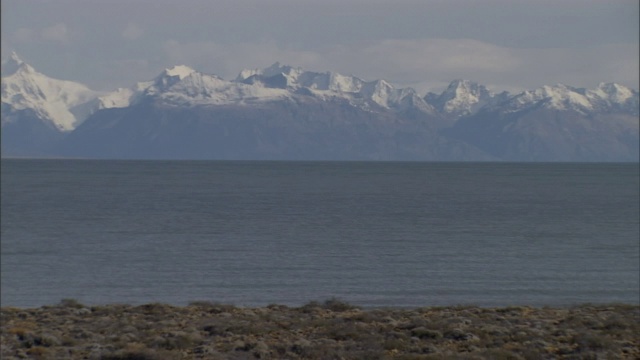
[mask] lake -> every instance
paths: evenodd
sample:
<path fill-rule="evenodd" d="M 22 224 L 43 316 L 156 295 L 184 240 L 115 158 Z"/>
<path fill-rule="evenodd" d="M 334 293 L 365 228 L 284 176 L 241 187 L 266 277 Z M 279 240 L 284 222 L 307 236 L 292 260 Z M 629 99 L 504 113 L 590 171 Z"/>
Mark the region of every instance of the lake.
<path fill-rule="evenodd" d="M 334 297 L 365 307 L 412 307 L 461 304 L 485 306 L 528 305 L 562 306 L 580 303 L 640 302 L 640 190 L 639 164 L 509 163 L 292 162 L 46 160 L 1 159 L 1 306 L 33 307 L 57 303 L 65 297 L 89 304 L 160 302 L 181 305 L 202 300 L 246 306 L 261 306 L 273 303 L 297 306 Z"/>

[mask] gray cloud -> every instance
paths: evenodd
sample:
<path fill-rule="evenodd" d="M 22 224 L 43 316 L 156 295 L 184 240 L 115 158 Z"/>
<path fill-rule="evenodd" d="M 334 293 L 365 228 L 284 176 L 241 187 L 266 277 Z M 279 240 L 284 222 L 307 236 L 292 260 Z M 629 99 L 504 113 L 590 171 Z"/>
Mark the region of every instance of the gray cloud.
<path fill-rule="evenodd" d="M 143 33 L 144 33 L 143 29 L 136 24 L 131 22 L 130 22 L 122 32 L 122 37 L 128 40 L 136 40 L 142 37 Z"/>
<path fill-rule="evenodd" d="M 17 29 L 10 34 L 10 41 L 15 44 L 25 44 L 45 41 L 49 41 L 61 43 L 68 43 L 70 40 L 69 32 L 65 23 L 58 23 L 57 24 L 39 29 L 22 27 Z"/>
<path fill-rule="evenodd" d="M 27 43 L 38 40 L 38 36 L 37 32 L 32 29 L 28 28 L 19 28 L 11 34 L 11 39 L 13 42 L 18 44 L 23 43 Z"/>
<path fill-rule="evenodd" d="M 63 43 L 67 43 L 70 41 L 69 34 L 66 24 L 62 23 L 58 23 L 52 26 L 41 29 L 41 35 L 42 39 L 52 41 Z"/>
<path fill-rule="evenodd" d="M 179 63 L 232 80 L 242 68 L 266 67 L 276 61 L 317 71 L 335 71 L 358 76 L 368 80 L 383 78 L 397 85 L 413 86 L 422 91 L 441 88 L 454 78 L 466 78 L 484 83 L 496 89 L 519 89 L 557 83 L 591 88 L 601 81 L 613 81 L 638 88 L 638 0 L 547 0 L 525 1 L 502 0 L 464 1 L 425 0 L 320 0 L 187 0 L 180 2 L 165 0 L 134 0 L 86 1 L 82 0 L 32 1 L 7 0 L 2 2 L 2 52 L 17 50 L 37 68 L 51 76 L 84 82 L 95 88 L 107 89 L 149 79 L 165 68 Z"/>

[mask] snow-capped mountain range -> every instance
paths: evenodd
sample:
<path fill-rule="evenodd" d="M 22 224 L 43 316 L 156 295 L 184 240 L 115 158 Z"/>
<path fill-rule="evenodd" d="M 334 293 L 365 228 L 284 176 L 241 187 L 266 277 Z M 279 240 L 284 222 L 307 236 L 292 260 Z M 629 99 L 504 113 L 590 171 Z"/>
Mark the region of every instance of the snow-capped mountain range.
<path fill-rule="evenodd" d="M 547 86 L 517 94 L 495 93 L 483 86 L 468 80 L 455 80 L 440 94 L 429 93 L 422 97 L 412 88 L 397 88 L 383 80 L 366 81 L 357 77 L 330 72 L 315 72 L 276 63 L 264 69 L 244 70 L 233 80 L 225 80 L 215 75 L 203 73 L 184 65 L 175 66 L 165 70 L 155 78 L 107 93 L 98 93 L 79 83 L 51 78 L 38 72 L 13 53 L 3 65 L 2 90 L 2 120 L 3 134 L 25 117 L 34 118 L 62 133 L 72 133 L 86 122 L 97 128 L 96 118 L 104 119 L 106 114 L 151 106 L 157 108 L 215 112 L 232 108 L 237 112 L 257 108 L 284 106 L 274 104 L 288 104 L 287 111 L 295 108 L 296 119 L 303 115 L 305 106 L 317 118 L 322 117 L 321 111 L 331 114 L 338 110 L 326 110 L 330 107 L 347 109 L 361 120 L 367 117 L 399 122 L 407 126 L 427 126 L 431 131 L 473 123 L 472 117 L 482 115 L 485 122 L 488 114 L 503 118 L 542 110 L 590 118 L 608 116 L 625 117 L 621 131 L 629 133 L 632 139 L 637 139 L 638 91 L 613 83 L 603 83 L 590 90 L 563 85 Z M 349 115 L 342 114 L 330 123 L 335 127 L 336 121 L 349 122 Z"/>
<path fill-rule="evenodd" d="M 307 71 L 289 66 L 282 66 L 278 63 L 264 69 L 243 70 L 234 81 L 227 81 L 215 75 L 205 74 L 183 65 L 173 67 L 165 70 L 152 81 L 138 83 L 132 87 L 119 89 L 112 93 L 98 98 L 98 109 L 127 107 L 144 99 L 152 98 L 167 105 L 182 106 L 215 105 L 248 105 L 272 101 L 287 100 L 311 96 L 320 100 L 344 99 L 354 106 L 369 110 L 376 107 L 401 111 L 411 107 L 416 107 L 426 112 L 434 112 L 433 108 L 417 95 L 412 88 L 397 89 L 385 81 L 381 80 L 367 82 L 354 76 L 346 76 L 332 72 L 320 73 Z"/>
<path fill-rule="evenodd" d="M 591 90 L 571 87 L 562 84 L 558 84 L 554 86 L 546 86 L 533 90 L 524 92 L 515 96 L 502 106 L 509 111 L 518 111 L 529 108 L 539 106 L 553 110 L 571 110 L 586 114 L 597 112 L 601 112 L 620 111 L 638 114 L 638 92 L 618 84 L 612 83 L 600 83 L 596 89 Z"/>

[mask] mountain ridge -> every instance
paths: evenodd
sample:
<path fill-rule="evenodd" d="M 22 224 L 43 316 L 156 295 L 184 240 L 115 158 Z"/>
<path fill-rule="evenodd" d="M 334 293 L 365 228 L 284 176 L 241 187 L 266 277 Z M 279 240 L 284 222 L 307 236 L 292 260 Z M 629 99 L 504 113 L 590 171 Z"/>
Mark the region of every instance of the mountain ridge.
<path fill-rule="evenodd" d="M 495 93 L 483 85 L 465 79 L 454 79 L 441 94 L 429 93 L 422 97 L 412 88 L 397 88 L 383 80 L 366 81 L 358 77 L 331 72 L 316 72 L 277 63 L 262 69 L 242 70 L 234 80 L 225 80 L 215 74 L 205 74 L 182 64 L 167 68 L 153 79 L 107 93 L 98 93 L 81 84 L 47 77 L 26 64 L 14 53 L 3 67 L 2 98 L 3 156 L 16 155 L 15 144 L 58 132 L 42 145 L 34 147 L 39 154 L 82 156 L 81 144 L 86 148 L 93 145 L 79 138 L 78 133 L 93 138 L 97 145 L 108 132 L 114 145 L 136 140 L 149 146 L 161 136 L 169 147 L 188 143 L 195 130 L 201 128 L 197 147 L 215 159 L 214 147 L 223 155 L 226 149 L 208 143 L 206 137 L 228 143 L 215 132 L 221 131 L 236 139 L 228 147 L 244 145 L 256 151 L 245 153 L 239 148 L 227 153 L 246 154 L 239 157 L 261 157 L 260 149 L 272 149 L 269 158 L 299 158 L 295 152 L 306 153 L 304 141 L 319 154 L 329 158 L 348 159 L 351 148 L 326 137 L 342 138 L 344 142 L 356 144 L 351 157 L 361 159 L 466 160 L 587 161 L 637 161 L 637 151 L 633 149 L 638 137 L 638 91 L 615 83 L 602 83 L 592 90 L 558 84 L 512 94 L 507 92 Z M 113 156 L 128 156 L 105 142 L 102 147 L 112 149 Z M 555 130 L 583 136 L 552 137 Z M 184 129 L 181 139 L 177 139 L 179 132 L 166 133 L 168 127 Z M 574 149 L 585 147 L 580 151 L 572 150 L 556 141 L 569 142 Z M 525 140 L 540 146 L 512 145 Z M 273 117 L 268 123 L 259 118 L 264 114 Z M 322 150 L 323 143 L 340 150 Z M 508 135 L 515 137 L 509 141 L 495 140 Z M 121 134 L 111 131 L 117 128 L 128 129 Z M 182 157 L 199 157 L 195 151 Z M 541 155 L 527 156 L 525 149 Z M 496 144 L 512 144 L 498 149 Z M 140 156 L 153 156 L 143 150 Z M 158 148 L 160 153 L 172 153 Z"/>

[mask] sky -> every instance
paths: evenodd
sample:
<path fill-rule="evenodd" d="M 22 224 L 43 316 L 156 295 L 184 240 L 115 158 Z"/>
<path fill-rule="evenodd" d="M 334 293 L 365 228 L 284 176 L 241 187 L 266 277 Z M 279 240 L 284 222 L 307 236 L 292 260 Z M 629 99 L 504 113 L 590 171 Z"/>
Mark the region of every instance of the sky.
<path fill-rule="evenodd" d="M 265 68 L 276 62 L 318 72 L 333 71 L 367 80 L 383 79 L 399 87 L 411 86 L 423 94 L 429 91 L 441 92 L 453 79 L 467 79 L 481 83 L 496 91 L 517 91 L 561 83 L 578 87 L 594 88 L 601 82 L 616 82 L 635 89 L 639 89 L 639 1 L 633 0 L 271 0 L 2 0 L 1 5 L 1 48 L 3 61 L 13 51 L 40 72 L 54 78 L 81 82 L 95 90 L 108 91 L 149 80 L 173 65 L 187 65 L 197 70 L 231 80 L 243 69 Z"/>

